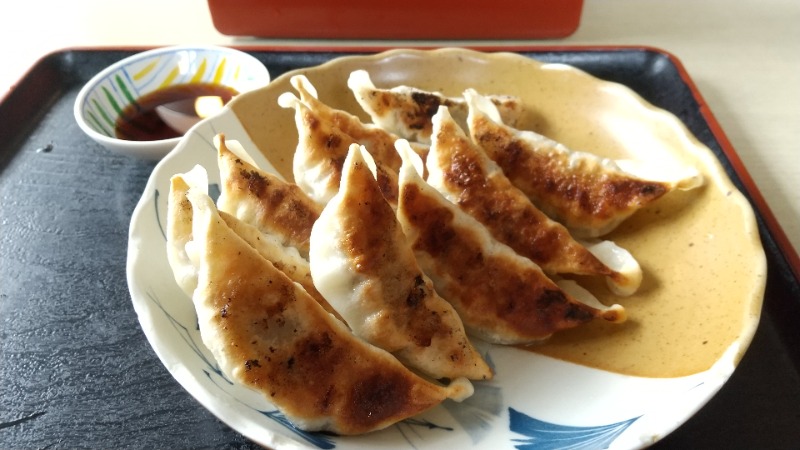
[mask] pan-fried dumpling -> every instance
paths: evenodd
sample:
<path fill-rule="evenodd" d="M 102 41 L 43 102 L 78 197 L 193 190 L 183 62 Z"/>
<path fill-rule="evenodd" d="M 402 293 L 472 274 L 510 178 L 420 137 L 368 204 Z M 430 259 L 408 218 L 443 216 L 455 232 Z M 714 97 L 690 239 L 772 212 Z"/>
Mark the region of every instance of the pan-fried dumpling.
<path fill-rule="evenodd" d="M 433 118 L 432 144 L 426 162 L 428 173 L 427 182 L 447 198 L 484 225 L 497 240 L 509 246 L 522 256 L 528 257 L 547 273 L 562 274 L 598 275 L 605 276 L 610 288 L 619 295 L 630 295 L 638 289 L 642 276 L 641 267 L 629 253 L 610 242 L 598 248 L 607 250 L 596 255 L 575 240 L 564 226 L 550 219 L 530 202 L 526 195 L 512 184 L 497 165 L 478 147 L 469 138 L 450 115 L 447 107 L 442 106 Z M 602 259 L 609 253 L 616 257 Z"/>
<path fill-rule="evenodd" d="M 169 262 L 179 286 L 190 296 L 197 284 L 196 270 L 189 260 L 187 249 L 187 244 L 191 247 L 192 218 L 193 212 L 190 202 L 186 196 L 190 188 L 207 193 L 207 175 L 205 169 L 198 165 L 186 174 L 172 176 L 168 206 L 167 243 Z M 280 240 L 275 236 L 263 233 L 256 227 L 241 221 L 235 217 L 222 211 L 217 212 L 231 230 L 243 239 L 261 255 L 295 282 L 299 283 L 325 310 L 339 319 L 341 318 L 314 286 L 308 261 L 302 257 L 295 248 L 283 246 Z"/>
<path fill-rule="evenodd" d="M 326 204 L 339 188 L 343 163 L 351 144 L 356 143 L 365 146 L 375 161 L 378 169 L 378 179 L 385 196 L 390 202 L 395 203 L 397 187 L 396 177 L 401 161 L 394 148 L 394 142 L 398 137 L 374 125 L 362 123 L 359 118 L 345 111 L 332 108 L 319 100 L 313 86 L 304 75 L 296 75 L 289 80 L 299 94 L 300 98 L 288 92 L 281 95 L 278 100 L 281 107 L 296 109 L 295 119 L 299 138 L 293 161 L 293 172 L 296 183 L 313 199 L 322 205 Z M 427 147 L 417 146 L 416 151 L 425 152 Z"/>
<path fill-rule="evenodd" d="M 617 162 L 588 153 L 573 151 L 561 144 L 532 131 L 521 131 L 503 124 L 496 107 L 484 97 L 469 89 L 465 93 L 470 109 L 468 124 L 472 139 L 500 166 L 508 178 L 519 188 L 544 212 L 567 227 L 577 237 L 596 237 L 608 233 L 637 210 L 651 203 L 673 189 L 691 189 L 702 184 L 702 177 L 694 170 L 678 173 L 674 181 L 661 181 L 647 180 L 629 172 L 634 166 L 626 165 L 624 171 Z"/>
<path fill-rule="evenodd" d="M 197 285 L 197 273 L 188 256 L 185 246 L 192 240 L 192 205 L 185 196 L 191 186 L 207 194 L 208 180 L 207 173 L 203 167 L 198 165 L 188 172 L 181 175 L 173 176 L 170 180 L 170 189 L 168 201 L 167 225 L 166 229 L 167 239 L 167 258 L 178 286 L 190 296 Z"/>
<path fill-rule="evenodd" d="M 343 324 L 328 314 L 297 284 L 293 282 L 230 229 L 218 214 L 212 200 L 202 192 L 191 189 L 187 195 L 193 210 L 191 260 L 198 274 L 198 282 L 192 298 L 198 317 L 199 330 L 204 343 L 212 353 L 223 371 L 236 382 L 260 392 L 282 411 L 295 426 L 308 431 L 323 430 L 341 434 L 358 434 L 380 429 L 430 409 L 447 398 L 461 399 L 471 394 L 471 385 L 463 378 L 443 387 L 416 375 L 391 355 L 353 336 Z"/>
<path fill-rule="evenodd" d="M 293 281 L 301 285 L 307 293 L 327 311 L 338 319 L 343 320 L 341 316 L 336 311 L 319 292 L 313 282 L 308 261 L 302 257 L 295 248 L 283 246 L 277 237 L 263 233 L 256 227 L 241 221 L 235 217 L 222 211 L 218 211 L 220 216 L 231 230 L 245 241 L 276 268 L 285 274 Z"/>
<path fill-rule="evenodd" d="M 221 182 L 220 195 L 217 204 L 219 209 L 236 217 L 244 222 L 255 226 L 263 233 L 279 237 L 282 245 L 296 248 L 304 258 L 308 257 L 308 242 L 313 224 L 319 216 L 322 207 L 310 199 L 298 186 L 284 181 L 278 176 L 262 170 L 247 161 L 246 157 L 234 153 L 227 145 L 224 135 L 220 134 L 213 139 L 218 150 L 218 161 Z M 244 149 L 237 148 L 240 152 Z"/>
<path fill-rule="evenodd" d="M 447 97 L 442 94 L 407 86 L 397 86 L 390 89 L 376 88 L 366 70 L 356 70 L 349 75 L 348 85 L 360 105 L 371 118 L 374 123 L 391 132 L 410 141 L 430 143 L 431 129 L 431 119 L 440 106 L 447 106 L 456 120 L 463 125 L 466 121 L 468 110 L 465 99 L 457 97 Z M 522 102 L 516 97 L 504 95 L 489 95 L 488 97 L 497 107 L 504 123 L 515 127 L 523 111 Z"/>
<path fill-rule="evenodd" d="M 467 337 L 462 323 L 453 307 L 436 293 L 431 282 L 422 272 L 396 218 L 394 211 L 385 199 L 371 170 L 375 163 L 363 147 L 353 143 L 344 164 L 341 189 L 326 206 L 312 229 L 310 258 L 312 278 L 319 290 L 349 324 L 354 334 L 391 353 L 408 366 L 436 379 L 465 377 L 473 379 L 488 379 L 492 377 L 491 369 L 476 351 Z"/>
<path fill-rule="evenodd" d="M 468 331 L 489 342 L 504 344 L 529 344 L 546 338 L 558 331 L 578 326 L 599 317 L 612 322 L 619 322 L 625 319 L 624 308 L 616 304 L 607 308 L 594 299 L 591 305 L 582 302 L 567 293 L 545 275 L 539 267 L 529 259 L 518 255 L 509 247 L 494 239 L 480 223 L 462 211 L 422 180 L 419 174 L 422 163 L 409 152 L 406 141 L 400 140 L 397 147 L 405 159 L 400 174 L 400 186 L 397 216 L 422 268 L 432 280 L 437 291 L 455 307 Z"/>

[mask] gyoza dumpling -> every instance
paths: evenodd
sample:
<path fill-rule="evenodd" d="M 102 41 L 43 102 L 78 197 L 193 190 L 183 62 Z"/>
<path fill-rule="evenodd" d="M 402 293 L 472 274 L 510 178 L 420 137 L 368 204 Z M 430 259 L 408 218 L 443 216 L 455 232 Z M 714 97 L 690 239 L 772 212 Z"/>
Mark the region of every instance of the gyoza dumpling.
<path fill-rule="evenodd" d="M 400 174 L 400 187 L 397 216 L 422 268 L 432 280 L 437 291 L 454 306 L 469 332 L 490 342 L 505 344 L 527 344 L 542 340 L 561 330 L 578 326 L 599 317 L 612 322 L 619 322 L 625 319 L 624 308 L 618 305 L 606 307 L 593 298 L 579 300 L 568 294 L 546 276 L 538 266 L 529 259 L 518 255 L 509 247 L 492 238 L 486 228 L 446 199 L 419 177 L 422 162 L 408 151 L 406 141 L 400 140 L 397 147 L 405 159 Z"/>
<path fill-rule="evenodd" d="M 476 351 L 467 337 L 460 319 L 452 306 L 435 292 L 431 282 L 422 272 L 395 216 L 394 210 L 384 198 L 371 169 L 374 163 L 364 147 L 353 143 L 344 164 L 341 189 L 326 206 L 312 229 L 310 260 L 312 277 L 317 288 L 350 325 L 354 334 L 391 353 L 408 366 L 436 379 L 465 377 L 473 379 L 488 379 L 492 377 L 491 369 Z"/>
<path fill-rule="evenodd" d="M 396 202 L 397 182 L 396 178 L 401 162 L 394 148 L 394 142 L 398 137 L 374 125 L 362 123 L 359 118 L 345 111 L 334 109 L 318 100 L 316 91 L 307 78 L 301 74 L 290 78 L 291 85 L 298 91 L 300 98 L 290 93 L 283 93 L 278 100 L 281 107 L 296 109 L 295 120 L 298 131 L 299 139 L 293 161 L 293 172 L 296 184 L 314 200 L 324 206 L 337 191 L 340 184 L 342 165 L 351 144 L 356 143 L 365 146 L 375 161 L 378 169 L 378 180 L 385 197 L 392 203 Z M 417 146 L 416 151 L 425 152 L 427 147 Z"/>
<path fill-rule="evenodd" d="M 508 178 L 531 199 L 533 203 L 552 218 L 564 224 L 577 237 L 596 237 L 608 233 L 637 210 L 651 203 L 673 189 L 690 189 L 702 185 L 702 177 L 695 171 L 680 172 L 674 181 L 656 181 L 643 179 L 627 171 L 632 165 L 623 170 L 617 162 L 588 153 L 572 151 L 561 144 L 532 131 L 521 131 L 503 124 L 497 110 L 492 103 L 473 90 L 464 92 L 470 108 L 468 123 L 471 137 L 502 169 Z"/>
<path fill-rule="evenodd" d="M 264 171 L 247 162 L 248 158 L 237 155 L 229 148 L 223 134 L 218 134 L 214 140 L 218 153 L 218 160 L 221 181 L 220 196 L 217 202 L 219 209 L 236 217 L 244 222 L 256 226 L 262 233 L 280 237 L 282 245 L 296 248 L 304 258 L 308 257 L 308 242 L 313 224 L 319 216 L 322 207 L 312 200 L 297 186 L 282 180 L 279 176 Z"/>
<path fill-rule="evenodd" d="M 461 399 L 471 394 L 471 385 L 463 378 L 444 387 L 426 380 L 410 371 L 391 355 L 353 336 L 343 324 L 331 316 L 298 285 L 275 267 L 229 228 L 217 212 L 212 200 L 202 192 L 191 188 L 187 196 L 193 209 L 191 259 L 197 273 L 197 287 L 192 296 L 202 339 L 225 373 L 236 382 L 262 393 L 297 427 L 308 431 L 323 430 L 341 434 L 358 434 L 380 429 L 430 409 L 447 398 Z"/>
<path fill-rule="evenodd" d="M 167 225 L 166 229 L 167 239 L 166 245 L 168 261 L 173 272 L 174 277 L 179 287 L 190 296 L 197 285 L 197 274 L 195 268 L 190 260 L 186 250 L 186 244 L 192 240 L 192 205 L 185 196 L 191 186 L 207 194 L 208 180 L 207 173 L 203 167 L 198 165 L 185 174 L 173 176 L 170 180 L 170 187 L 167 211 Z"/>
<path fill-rule="evenodd" d="M 548 273 L 560 274 L 564 273 L 605 276 L 611 289 L 619 295 L 630 295 L 638 289 L 642 276 L 641 268 L 634 258 L 626 251 L 609 242 L 598 248 L 606 250 L 597 255 L 573 239 L 565 227 L 549 218 L 531 203 L 527 196 L 512 184 L 497 165 L 479 147 L 475 146 L 450 115 L 447 107 L 442 106 L 433 118 L 432 144 L 426 162 L 428 173 L 427 182 L 447 198 L 484 225 L 497 240 L 509 246 L 521 255 L 529 258 Z"/>
<path fill-rule="evenodd" d="M 465 99 L 456 97 L 447 97 L 442 94 L 407 86 L 397 86 L 390 89 L 380 89 L 375 87 L 368 72 L 364 70 L 353 71 L 348 80 L 348 86 L 361 106 L 377 125 L 407 140 L 425 143 L 430 143 L 431 127 L 431 119 L 440 106 L 447 106 L 456 120 L 461 124 L 465 124 L 468 111 Z M 488 98 L 497 106 L 504 123 L 515 127 L 523 109 L 522 102 L 517 97 L 502 95 L 489 95 Z"/>
<path fill-rule="evenodd" d="M 167 240 L 168 259 L 174 275 L 179 285 L 188 295 L 192 295 L 197 283 L 196 269 L 189 259 L 186 246 L 192 239 L 192 221 L 193 211 L 187 195 L 190 188 L 207 194 L 207 174 L 203 166 L 195 166 L 190 172 L 172 177 L 168 205 Z M 317 290 L 313 283 L 308 261 L 302 257 L 294 247 L 285 247 L 276 236 L 263 233 L 256 227 L 241 221 L 235 217 L 222 211 L 217 211 L 228 227 L 292 280 L 300 284 L 325 310 L 341 320 L 341 316 L 334 310 Z"/>
<path fill-rule="evenodd" d="M 327 311 L 338 319 L 343 320 L 341 316 L 336 311 L 319 292 L 313 282 L 310 270 L 309 261 L 303 258 L 295 248 L 283 246 L 277 237 L 263 233 L 256 227 L 241 221 L 235 217 L 222 211 L 218 211 L 220 216 L 229 228 L 251 246 L 262 256 L 293 281 L 301 285 L 307 293 Z"/>

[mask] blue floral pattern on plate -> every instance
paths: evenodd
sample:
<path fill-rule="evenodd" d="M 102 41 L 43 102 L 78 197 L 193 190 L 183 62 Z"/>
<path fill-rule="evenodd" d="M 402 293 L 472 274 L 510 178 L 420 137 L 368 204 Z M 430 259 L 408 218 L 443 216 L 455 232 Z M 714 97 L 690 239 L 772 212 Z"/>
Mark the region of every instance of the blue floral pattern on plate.
<path fill-rule="evenodd" d="M 639 417 L 608 425 L 583 427 L 560 425 L 539 420 L 509 407 L 510 425 L 511 431 L 527 436 L 527 439 L 514 439 L 519 443 L 514 446 L 519 450 L 583 450 L 606 449 L 609 445 Z"/>

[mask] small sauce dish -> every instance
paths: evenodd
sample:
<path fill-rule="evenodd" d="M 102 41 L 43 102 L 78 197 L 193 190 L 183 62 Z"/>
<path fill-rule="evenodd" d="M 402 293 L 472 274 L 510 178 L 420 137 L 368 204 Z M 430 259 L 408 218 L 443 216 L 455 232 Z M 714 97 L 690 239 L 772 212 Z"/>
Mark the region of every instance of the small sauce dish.
<path fill-rule="evenodd" d="M 92 139 L 113 152 L 151 160 L 159 160 L 175 147 L 185 132 L 204 117 L 212 115 L 236 95 L 265 86 L 270 82 L 269 72 L 260 61 L 248 53 L 231 48 L 214 46 L 171 46 L 140 52 L 111 65 L 93 77 L 79 92 L 74 107 L 74 116 L 80 128 Z M 202 105 L 212 105 L 209 110 Z"/>

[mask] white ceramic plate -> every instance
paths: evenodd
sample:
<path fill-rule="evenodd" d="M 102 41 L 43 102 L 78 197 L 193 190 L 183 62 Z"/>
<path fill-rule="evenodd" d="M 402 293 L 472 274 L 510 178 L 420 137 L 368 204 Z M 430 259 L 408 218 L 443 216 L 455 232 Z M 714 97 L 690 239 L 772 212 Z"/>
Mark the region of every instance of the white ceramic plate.
<path fill-rule="evenodd" d="M 262 168 L 285 173 L 294 138 L 292 112 L 279 110 L 273 99 L 289 89 L 286 74 L 264 89 L 238 97 L 221 114 L 199 123 L 154 170 L 131 220 L 127 273 L 131 296 L 143 330 L 165 367 L 193 397 L 227 424 L 255 442 L 273 448 L 408 449 L 475 448 L 591 448 L 632 449 L 648 446 L 674 430 L 710 399 L 728 379 L 752 338 L 758 321 L 765 278 L 765 265 L 751 208 L 731 184 L 711 152 L 696 141 L 676 118 L 645 103 L 628 88 L 600 81 L 574 69 L 559 65 L 544 65 L 521 56 L 449 49 L 435 52 L 395 51 L 377 55 L 345 58 L 304 71 L 319 90 L 321 100 L 352 107 L 352 101 L 341 98 L 346 74 L 355 67 L 369 68 L 376 83 L 408 84 L 447 91 L 452 84 L 441 78 L 440 64 L 462 64 L 444 77 L 471 72 L 468 82 L 480 90 L 502 89 L 533 101 L 521 82 L 537 83 L 536 124 L 549 123 L 550 136 L 579 146 L 584 142 L 576 131 L 553 124 L 566 114 L 598 143 L 597 153 L 608 153 L 612 141 L 618 156 L 644 157 L 639 149 L 644 141 L 649 147 L 647 157 L 669 157 L 696 165 L 707 179 L 707 185 L 696 197 L 680 202 L 674 213 L 678 218 L 662 223 L 647 213 L 613 236 L 639 258 L 651 282 L 643 284 L 643 293 L 621 302 L 629 309 L 631 332 L 607 333 L 605 328 L 591 330 L 588 335 L 574 334 L 552 345 L 574 346 L 594 335 L 591 345 L 618 346 L 620 354 L 644 350 L 620 344 L 616 339 L 651 339 L 656 346 L 693 336 L 699 326 L 705 332 L 703 346 L 717 343 L 708 365 L 677 375 L 662 368 L 670 362 L 655 363 L 647 370 L 669 372 L 668 376 L 635 376 L 644 372 L 598 369 L 591 359 L 568 358 L 571 362 L 511 347 L 479 345 L 497 373 L 492 381 L 475 383 L 475 395 L 462 403 L 447 402 L 422 415 L 366 436 L 342 437 L 296 430 L 268 400 L 234 383 L 222 373 L 199 336 L 193 304 L 175 283 L 166 256 L 165 219 L 170 177 L 200 164 L 208 169 L 213 197 L 219 181 L 213 137 L 220 131 L 248 149 Z M 717 312 L 699 323 L 664 328 L 649 316 L 647 305 L 658 299 L 661 308 L 672 309 L 671 298 L 685 294 L 686 283 L 709 298 L 687 317 L 701 315 L 707 306 Z M 671 262 L 658 257 L 673 241 L 685 238 L 700 254 L 682 248 Z M 487 80 L 483 73 L 508 73 L 508 67 L 516 67 L 517 79 Z M 713 326 L 718 315 L 735 332 L 726 335 Z M 550 100 L 540 92 L 554 92 L 559 101 Z M 463 89 L 464 80 L 454 81 L 452 90 Z M 645 331 L 655 328 L 662 331 L 651 336 Z M 724 233 L 729 227 L 738 231 L 733 236 Z M 726 250 L 735 239 L 736 250 Z M 731 287 L 729 277 L 738 277 Z M 700 232 L 691 226 L 700 223 Z"/>

